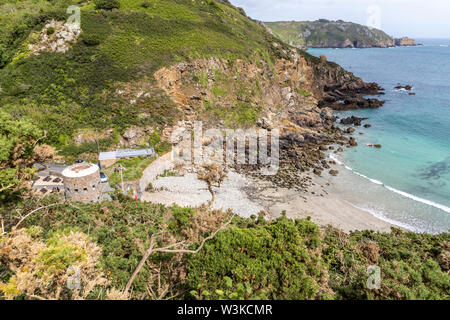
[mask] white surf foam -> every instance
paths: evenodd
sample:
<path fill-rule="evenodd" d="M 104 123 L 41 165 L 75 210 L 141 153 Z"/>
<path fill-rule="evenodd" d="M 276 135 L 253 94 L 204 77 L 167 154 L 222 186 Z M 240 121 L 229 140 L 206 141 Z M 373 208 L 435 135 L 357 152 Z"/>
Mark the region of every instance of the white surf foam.
<path fill-rule="evenodd" d="M 342 163 L 335 155 L 331 153 L 329 157 L 339 165 L 342 165 Z"/>
<path fill-rule="evenodd" d="M 437 208 L 446 212 L 450 214 L 450 207 L 434 202 L 430 200 L 424 199 L 414 195 L 394 188 L 384 184 L 383 182 L 369 177 L 362 174 L 354 170 L 350 167 L 344 164 L 339 160 L 337 158 L 333 153 L 328 156 L 333 160 L 339 165 L 343 165 L 346 169 L 363 178 L 366 179 L 375 184 L 380 185 L 393 192 L 402 196 L 421 203 Z"/>
<path fill-rule="evenodd" d="M 419 197 L 400 190 L 393 188 L 389 186 L 385 186 L 387 189 L 391 191 L 396 193 L 413 200 L 416 201 L 429 205 L 444 211 L 448 213 L 450 213 L 450 208 L 444 205 L 425 199 Z"/>
<path fill-rule="evenodd" d="M 364 211 L 369 213 L 375 217 L 383 221 L 387 222 L 391 224 L 417 233 L 421 232 L 425 232 L 422 230 L 408 224 L 397 221 L 389 218 L 385 216 L 385 214 L 381 211 L 361 206 L 358 206 L 346 201 L 347 203 L 356 208 Z"/>

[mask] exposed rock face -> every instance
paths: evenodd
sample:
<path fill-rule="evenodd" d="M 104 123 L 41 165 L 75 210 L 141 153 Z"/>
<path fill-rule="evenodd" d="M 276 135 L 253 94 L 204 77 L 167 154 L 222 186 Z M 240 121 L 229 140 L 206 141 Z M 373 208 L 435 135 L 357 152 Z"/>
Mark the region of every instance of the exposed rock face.
<path fill-rule="evenodd" d="M 127 129 L 122 136 L 120 140 L 119 146 L 129 148 L 131 148 L 144 145 L 148 145 L 148 142 L 144 140 L 147 137 L 153 132 L 153 128 L 151 127 L 144 128 L 136 126 L 132 126 Z"/>
<path fill-rule="evenodd" d="M 253 62 L 238 60 L 231 64 L 225 60 L 216 58 L 200 59 L 163 68 L 157 71 L 154 76 L 158 87 L 171 97 L 183 115 L 185 121 L 203 120 L 203 128 L 258 127 L 270 130 L 276 128 L 280 130 L 280 170 L 276 176 L 260 176 L 259 165 L 236 165 L 235 169 L 239 172 L 269 180 L 281 187 L 304 189 L 308 183 L 301 173 L 311 170 L 319 175 L 330 166 L 324 159 L 329 145 L 338 142 L 349 147 L 357 145 L 356 140 L 344 137 L 344 132 L 335 125 L 336 118 L 333 114 L 333 109 L 340 102 L 334 97 L 343 96 L 345 106 L 370 107 L 381 104 L 377 99 L 365 99 L 357 94 L 377 94 L 381 88 L 376 83 L 366 83 L 335 64 L 329 63 L 323 57 L 319 62 L 308 55 L 293 49 L 289 59 L 280 58 L 271 65 L 263 60 Z M 258 110 L 257 116 L 250 122 L 239 123 L 240 117 L 229 116 L 237 113 L 237 105 L 246 110 Z M 359 123 L 364 119 L 353 118 L 352 123 Z M 325 104 L 318 101 L 332 100 Z M 216 117 L 216 113 L 220 113 L 221 117 Z"/>
<path fill-rule="evenodd" d="M 344 125 L 348 125 L 361 126 L 361 122 L 368 119 L 369 118 L 361 118 L 354 116 L 349 116 L 351 117 L 341 119 L 340 122 L 340 123 Z"/>
<path fill-rule="evenodd" d="M 399 90 L 403 90 L 410 91 L 412 90 L 412 86 L 410 85 L 404 85 L 406 86 L 400 85 L 398 85 L 394 87 L 394 89 Z"/>
<path fill-rule="evenodd" d="M 80 145 L 84 143 L 88 143 L 95 142 L 99 140 L 104 139 L 112 135 L 114 130 L 110 129 L 106 130 L 97 131 L 91 130 L 79 130 L 75 136 L 74 140 L 76 144 Z"/>
<path fill-rule="evenodd" d="M 416 46 L 415 40 L 407 37 L 404 37 L 400 38 L 396 38 L 395 41 L 395 45 L 398 46 Z"/>
<path fill-rule="evenodd" d="M 344 110 L 354 110 L 364 108 L 378 108 L 383 106 L 384 102 L 377 99 L 366 99 L 360 95 L 379 95 L 384 94 L 383 89 L 375 83 L 366 83 L 359 79 L 352 82 L 345 82 L 339 86 L 330 86 L 325 87 L 325 92 L 322 99 L 319 103 L 319 107 L 329 107 L 335 110 L 343 111 Z"/>
<path fill-rule="evenodd" d="M 35 55 L 39 54 L 43 52 L 66 52 L 72 44 L 77 41 L 81 33 L 81 29 L 79 24 L 75 23 L 65 23 L 60 21 L 50 20 L 44 27 L 41 32 L 37 35 L 35 40 L 29 44 L 29 49 L 31 54 Z"/>

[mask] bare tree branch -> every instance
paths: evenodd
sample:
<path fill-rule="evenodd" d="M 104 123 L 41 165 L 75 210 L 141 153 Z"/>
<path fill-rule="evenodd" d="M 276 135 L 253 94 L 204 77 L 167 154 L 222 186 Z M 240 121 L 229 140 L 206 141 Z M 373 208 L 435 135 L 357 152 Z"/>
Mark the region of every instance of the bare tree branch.
<path fill-rule="evenodd" d="M 8 189 L 13 187 L 14 185 L 15 184 L 10 184 L 6 186 L 1 185 L 3 186 L 0 188 L 0 192 L 2 192 Z"/>
<path fill-rule="evenodd" d="M 57 206 L 63 204 L 61 203 L 55 203 L 57 204 L 52 204 L 47 206 L 43 206 L 31 211 L 23 217 L 22 218 L 16 225 L 15 227 L 17 228 L 25 219 L 34 213 L 41 210 L 52 207 Z"/>
<path fill-rule="evenodd" d="M 149 247 L 145 252 L 143 257 L 136 268 L 128 282 L 124 290 L 125 295 L 126 294 L 130 291 L 129 290 L 137 275 L 143 266 L 145 262 L 148 258 L 153 252 L 153 248 L 155 244 L 155 242 L 156 234 L 155 234 L 151 236 L 151 238 Z"/>
<path fill-rule="evenodd" d="M 228 222 L 223 225 L 209 236 L 204 239 L 203 240 L 200 246 L 195 250 L 182 250 L 184 249 L 169 250 L 165 248 L 159 248 L 154 250 L 154 252 L 174 253 L 190 253 L 195 254 L 199 252 L 207 241 L 213 239 L 217 233 L 223 229 L 227 226 L 232 222 L 233 216 Z"/>
<path fill-rule="evenodd" d="M 143 266 L 150 255 L 156 252 L 171 253 L 188 253 L 195 254 L 199 252 L 207 241 L 213 239 L 216 235 L 216 234 L 222 230 L 232 222 L 233 216 L 229 221 L 216 230 L 209 236 L 203 239 L 202 243 L 200 245 L 196 250 L 178 249 L 169 249 L 183 244 L 185 242 L 180 242 L 166 246 L 166 247 L 154 249 L 155 242 L 156 236 L 160 234 L 160 233 L 152 235 L 151 239 L 150 244 L 144 255 L 133 273 L 126 286 L 124 290 L 124 294 L 128 294 L 129 290 L 137 275 L 140 271 Z"/>

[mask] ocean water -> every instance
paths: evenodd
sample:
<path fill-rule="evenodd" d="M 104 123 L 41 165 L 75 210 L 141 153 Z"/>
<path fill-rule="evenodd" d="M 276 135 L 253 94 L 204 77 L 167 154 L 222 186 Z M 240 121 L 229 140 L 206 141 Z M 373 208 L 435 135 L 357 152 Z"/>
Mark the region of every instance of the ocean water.
<path fill-rule="evenodd" d="M 372 124 L 371 128 L 357 127 L 354 135 L 358 141 L 358 147 L 350 149 L 339 155 L 332 154 L 341 165 L 340 176 L 335 182 L 333 188 L 348 202 L 394 224 L 418 232 L 446 232 L 450 230 L 450 40 L 420 39 L 424 46 L 412 47 L 400 47 L 385 49 L 309 49 L 309 53 L 318 56 L 323 54 L 327 56 L 328 60 L 336 62 L 366 81 L 375 81 L 385 88 L 386 95 L 379 97 L 387 102 L 381 109 L 348 111 L 336 113 L 340 118 L 352 115 L 369 118 L 365 123 Z M 398 83 L 412 85 L 415 95 L 411 96 L 408 92 L 395 90 L 394 88 Z M 382 149 L 371 148 L 366 144 L 382 144 Z"/>

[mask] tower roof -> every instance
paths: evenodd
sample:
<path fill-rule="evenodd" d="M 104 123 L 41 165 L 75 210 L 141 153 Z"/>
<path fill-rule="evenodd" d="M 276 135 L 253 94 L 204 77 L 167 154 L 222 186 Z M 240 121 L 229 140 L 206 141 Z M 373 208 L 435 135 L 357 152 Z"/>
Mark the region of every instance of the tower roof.
<path fill-rule="evenodd" d="M 65 177 L 70 178 L 77 178 L 87 176 L 99 171 L 99 167 L 98 166 L 94 164 L 84 163 L 78 163 L 80 164 L 75 164 L 66 168 L 62 171 L 62 175 Z"/>

